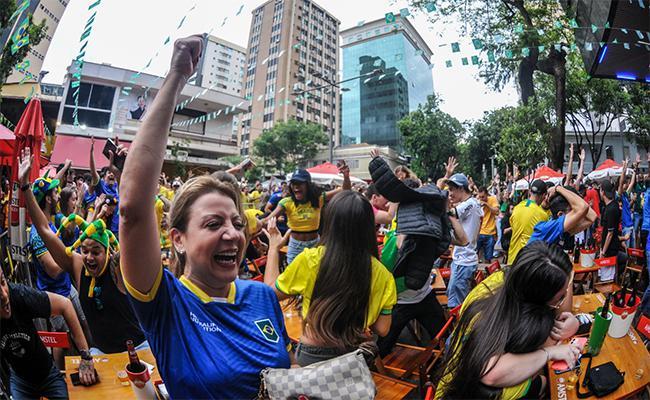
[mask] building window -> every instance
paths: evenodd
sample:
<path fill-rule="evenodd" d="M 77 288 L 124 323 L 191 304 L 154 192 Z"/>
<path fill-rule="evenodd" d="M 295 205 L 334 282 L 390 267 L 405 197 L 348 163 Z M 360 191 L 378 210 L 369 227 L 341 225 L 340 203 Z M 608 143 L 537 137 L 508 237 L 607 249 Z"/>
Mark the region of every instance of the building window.
<path fill-rule="evenodd" d="M 102 85 L 86 83 L 82 82 L 79 88 L 78 105 L 78 119 L 80 124 L 93 128 L 104 129 L 108 129 L 114 98 L 116 88 Z M 69 86 L 62 119 L 63 124 L 73 125 L 74 121 L 73 115 L 74 105 L 74 99 L 73 94 L 76 89 Z"/>

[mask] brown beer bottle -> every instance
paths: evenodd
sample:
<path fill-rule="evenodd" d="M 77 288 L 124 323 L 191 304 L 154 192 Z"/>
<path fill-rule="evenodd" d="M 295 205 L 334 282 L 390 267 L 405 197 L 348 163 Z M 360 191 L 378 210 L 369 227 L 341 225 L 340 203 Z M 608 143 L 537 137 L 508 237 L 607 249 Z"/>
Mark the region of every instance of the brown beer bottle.
<path fill-rule="evenodd" d="M 141 363 L 137 354 L 135 348 L 134 344 L 132 340 L 127 340 L 126 342 L 129 359 L 128 370 L 132 373 L 139 373 L 144 372 L 146 367 Z"/>

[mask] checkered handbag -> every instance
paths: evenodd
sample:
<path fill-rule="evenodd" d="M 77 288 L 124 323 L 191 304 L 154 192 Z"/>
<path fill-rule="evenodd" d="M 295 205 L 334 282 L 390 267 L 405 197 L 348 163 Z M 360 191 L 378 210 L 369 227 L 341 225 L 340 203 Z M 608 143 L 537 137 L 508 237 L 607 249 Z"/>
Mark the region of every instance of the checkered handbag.
<path fill-rule="evenodd" d="M 281 400 L 306 398 L 311 400 L 348 399 L 360 400 L 367 399 L 374 399 L 376 392 L 376 388 L 370 371 L 366 363 L 362 350 L 357 350 L 329 360 L 316 363 L 303 368 L 283 369 L 276 369 L 266 368 L 261 373 L 261 384 L 259 399 Z"/>

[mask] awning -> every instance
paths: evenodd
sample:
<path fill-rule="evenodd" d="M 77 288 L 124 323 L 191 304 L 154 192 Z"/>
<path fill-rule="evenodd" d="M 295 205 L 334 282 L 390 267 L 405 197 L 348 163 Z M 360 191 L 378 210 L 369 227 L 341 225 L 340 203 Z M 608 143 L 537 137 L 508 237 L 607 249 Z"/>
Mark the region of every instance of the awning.
<path fill-rule="evenodd" d="M 89 169 L 89 155 L 91 144 L 91 138 L 84 136 L 73 136 L 57 134 L 53 151 L 49 162 L 54 165 L 65 163 L 66 159 L 72 160 L 72 168 Z M 100 169 L 109 165 L 109 160 L 104 156 L 102 152 L 107 139 L 95 138 L 94 155 L 96 168 Z M 132 143 L 124 141 L 119 142 L 129 148 Z"/>

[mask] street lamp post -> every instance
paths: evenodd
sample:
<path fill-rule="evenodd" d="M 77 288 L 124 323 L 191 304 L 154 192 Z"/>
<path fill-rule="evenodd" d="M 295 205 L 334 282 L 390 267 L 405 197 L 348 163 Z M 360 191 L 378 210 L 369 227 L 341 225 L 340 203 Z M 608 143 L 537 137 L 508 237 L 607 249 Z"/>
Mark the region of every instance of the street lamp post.
<path fill-rule="evenodd" d="M 376 69 L 368 73 L 336 82 L 335 82 L 322 75 L 319 71 L 311 75 L 322 80 L 327 84 L 310 89 L 298 91 L 294 91 L 292 95 L 300 96 L 312 91 L 321 91 L 324 89 L 329 89 L 330 97 L 330 113 L 329 156 L 329 162 L 333 164 L 334 132 L 334 117 L 336 113 L 335 94 L 336 93 L 335 88 L 339 88 L 342 92 L 346 92 L 350 90 L 349 88 L 340 88 L 340 84 L 357 79 L 381 75 L 383 73 L 382 69 Z"/>

